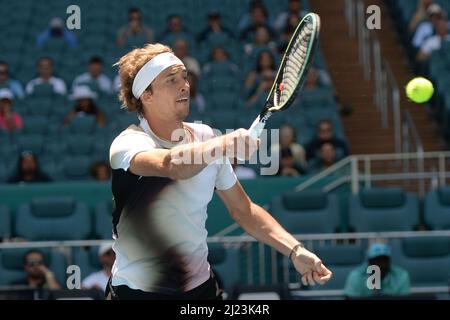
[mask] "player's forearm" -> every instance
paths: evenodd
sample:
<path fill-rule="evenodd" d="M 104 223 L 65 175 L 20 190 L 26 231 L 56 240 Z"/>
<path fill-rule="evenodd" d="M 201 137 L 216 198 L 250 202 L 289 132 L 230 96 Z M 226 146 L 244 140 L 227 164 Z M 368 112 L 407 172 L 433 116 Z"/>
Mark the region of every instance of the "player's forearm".
<path fill-rule="evenodd" d="M 168 152 L 167 167 L 168 176 L 173 179 L 187 179 L 194 176 L 204 169 L 207 165 L 216 160 L 222 158 L 226 155 L 225 141 L 223 137 L 217 137 L 204 142 L 186 144 L 175 147 Z"/>
<path fill-rule="evenodd" d="M 293 247 L 300 243 L 289 233 L 265 210 L 261 207 L 251 202 L 249 209 L 244 212 L 237 213 L 234 217 L 235 219 L 244 230 L 258 240 L 274 248 L 284 255 L 288 257 Z"/>

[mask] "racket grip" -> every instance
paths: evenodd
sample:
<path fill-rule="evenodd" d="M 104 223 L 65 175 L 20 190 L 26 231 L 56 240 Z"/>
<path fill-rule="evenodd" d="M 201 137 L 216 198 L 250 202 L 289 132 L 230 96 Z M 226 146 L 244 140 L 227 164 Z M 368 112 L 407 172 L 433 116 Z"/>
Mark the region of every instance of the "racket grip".
<path fill-rule="evenodd" d="M 262 132 L 265 126 L 265 123 L 267 119 L 263 119 L 263 121 L 262 122 L 260 116 L 258 116 L 252 124 L 249 129 L 251 137 L 254 139 L 258 139 Z"/>

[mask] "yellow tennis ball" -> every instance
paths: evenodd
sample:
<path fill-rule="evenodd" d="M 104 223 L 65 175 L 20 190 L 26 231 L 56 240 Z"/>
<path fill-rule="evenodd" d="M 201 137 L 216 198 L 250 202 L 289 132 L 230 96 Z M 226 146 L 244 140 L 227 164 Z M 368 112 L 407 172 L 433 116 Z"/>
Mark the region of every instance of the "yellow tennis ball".
<path fill-rule="evenodd" d="M 416 103 L 425 103 L 431 98 L 434 93 L 434 88 L 432 83 L 428 79 L 421 77 L 416 77 L 409 82 L 406 87 L 406 91 L 407 97 L 411 100 Z"/>

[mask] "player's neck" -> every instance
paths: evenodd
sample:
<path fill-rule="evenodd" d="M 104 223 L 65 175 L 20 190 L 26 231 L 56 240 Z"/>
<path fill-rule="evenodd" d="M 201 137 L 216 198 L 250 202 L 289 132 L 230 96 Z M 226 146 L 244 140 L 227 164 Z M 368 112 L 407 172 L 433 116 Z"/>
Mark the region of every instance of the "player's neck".
<path fill-rule="evenodd" d="M 170 141 L 172 141 L 172 135 L 175 130 L 179 129 L 183 129 L 183 124 L 180 120 L 180 122 L 176 121 L 164 121 L 160 119 L 157 119 L 157 121 L 153 121 L 150 119 L 146 118 L 148 124 L 152 132 L 159 138 L 163 140 Z M 185 137 L 181 137 L 180 142 L 183 138 Z"/>

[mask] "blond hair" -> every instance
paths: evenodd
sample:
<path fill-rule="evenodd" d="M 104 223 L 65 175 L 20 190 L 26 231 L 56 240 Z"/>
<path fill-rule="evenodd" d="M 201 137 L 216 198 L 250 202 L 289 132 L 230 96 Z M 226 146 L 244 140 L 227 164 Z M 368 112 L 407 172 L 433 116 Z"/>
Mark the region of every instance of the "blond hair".
<path fill-rule="evenodd" d="M 159 43 L 154 44 L 148 44 L 141 48 L 136 48 L 120 58 L 114 65 L 119 67 L 120 88 L 119 95 L 119 99 L 126 110 L 133 112 L 136 111 L 140 114 L 143 114 L 143 107 L 142 102 L 133 96 L 132 90 L 133 82 L 139 70 L 149 61 L 157 55 L 166 52 L 172 52 L 172 49 Z M 146 90 L 151 90 L 151 84 Z"/>

